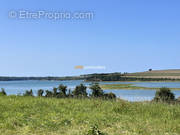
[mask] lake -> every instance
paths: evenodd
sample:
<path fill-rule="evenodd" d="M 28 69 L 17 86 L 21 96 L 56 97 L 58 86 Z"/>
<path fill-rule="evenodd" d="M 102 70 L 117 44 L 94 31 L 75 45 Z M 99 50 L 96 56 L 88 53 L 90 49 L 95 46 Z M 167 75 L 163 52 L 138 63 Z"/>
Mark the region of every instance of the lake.
<path fill-rule="evenodd" d="M 87 86 L 92 83 L 88 82 L 85 82 L 81 80 L 59 81 L 43 81 L 33 80 L 29 80 L 27 81 L 0 81 L 0 88 L 4 88 L 7 94 L 9 95 L 18 94 L 22 94 L 27 90 L 28 90 L 32 89 L 35 95 L 37 94 L 37 90 L 41 89 L 48 90 L 52 90 L 53 87 L 56 87 L 61 84 L 66 85 L 67 85 L 69 89 L 73 90 L 75 87 L 76 86 L 82 83 L 86 85 Z M 156 90 L 103 90 L 106 92 L 112 92 L 116 94 L 116 96 L 129 101 L 148 101 L 153 99 L 155 94 Z M 163 87 L 176 88 L 180 88 L 180 82 L 100 82 L 100 84 L 134 84 L 135 86 L 150 87 Z M 180 90 L 173 90 L 174 95 L 175 93 L 176 98 L 179 97 L 180 97 Z M 88 88 L 88 93 L 90 93 L 90 91 Z"/>

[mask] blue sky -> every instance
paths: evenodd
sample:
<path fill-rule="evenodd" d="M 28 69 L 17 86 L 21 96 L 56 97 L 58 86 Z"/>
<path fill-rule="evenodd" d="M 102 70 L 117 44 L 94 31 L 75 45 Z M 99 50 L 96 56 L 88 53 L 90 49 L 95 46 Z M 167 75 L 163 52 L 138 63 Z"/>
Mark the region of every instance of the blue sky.
<path fill-rule="evenodd" d="M 0 0 L 0 47 L 0 76 L 56 76 L 77 75 L 89 73 L 116 72 L 133 72 L 144 71 L 150 68 L 157 69 L 180 69 L 180 7 L 180 0 L 113 0 L 109 1 L 99 0 L 88 0 L 84 1 L 80 0 L 53 0 L 49 1 L 41 0 L 18 0 L 14 1 L 10 0 Z M 91 20 L 68 20 L 64 21 L 60 20 L 55 21 L 46 19 L 25 19 L 25 20 L 8 18 L 8 13 L 13 10 L 16 11 L 22 10 L 35 11 L 41 10 L 50 11 L 67 11 L 71 12 L 82 11 L 90 11 L 94 13 L 94 18 Z M 77 65 L 92 66 L 105 66 L 107 69 L 101 69 L 77 70 L 73 68 Z"/>

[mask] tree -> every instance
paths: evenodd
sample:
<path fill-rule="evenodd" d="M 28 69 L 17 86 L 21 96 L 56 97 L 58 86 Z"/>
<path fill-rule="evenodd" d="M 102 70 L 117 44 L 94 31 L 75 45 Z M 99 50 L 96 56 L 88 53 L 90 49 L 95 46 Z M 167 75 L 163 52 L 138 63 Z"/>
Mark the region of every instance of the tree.
<path fill-rule="evenodd" d="M 73 95 L 76 97 L 87 97 L 87 92 L 86 91 L 87 87 L 82 84 L 78 85 L 80 86 L 76 86 L 75 90 L 73 91 Z"/>
<path fill-rule="evenodd" d="M 90 88 L 92 91 L 92 97 L 102 97 L 104 94 L 103 90 L 101 88 L 98 83 L 95 83 L 91 84 Z"/>
<path fill-rule="evenodd" d="M 73 97 L 73 94 L 70 88 L 68 91 L 67 97 L 68 96 L 69 97 Z"/>
<path fill-rule="evenodd" d="M 53 97 L 53 92 L 52 91 L 46 90 L 46 94 L 45 97 Z"/>
<path fill-rule="evenodd" d="M 33 93 L 32 88 L 29 92 L 27 89 L 23 95 L 26 96 L 33 96 Z"/>
<path fill-rule="evenodd" d="M 4 96 L 7 95 L 4 88 L 1 88 L 0 96 Z"/>
<path fill-rule="evenodd" d="M 62 84 L 61 85 L 60 84 L 58 88 L 60 92 L 60 94 L 62 94 L 64 96 L 66 96 L 67 88 L 68 87 Z"/>
<path fill-rule="evenodd" d="M 41 97 L 43 96 L 44 90 L 40 89 L 39 91 L 38 89 L 38 96 Z"/>
<path fill-rule="evenodd" d="M 156 101 L 160 101 L 164 102 L 173 101 L 175 100 L 175 96 L 174 95 L 169 88 L 163 87 L 164 88 L 160 88 L 160 90 L 156 91 L 155 97 L 154 100 Z"/>
<path fill-rule="evenodd" d="M 53 97 L 58 97 L 56 96 L 60 93 L 57 92 L 58 88 L 54 87 L 53 90 Z"/>

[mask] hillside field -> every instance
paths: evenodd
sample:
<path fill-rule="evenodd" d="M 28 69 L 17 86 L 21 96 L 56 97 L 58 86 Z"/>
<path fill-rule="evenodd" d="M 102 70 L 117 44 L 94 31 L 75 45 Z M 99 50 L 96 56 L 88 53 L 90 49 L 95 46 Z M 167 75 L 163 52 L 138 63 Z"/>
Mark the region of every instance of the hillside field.
<path fill-rule="evenodd" d="M 132 73 L 128 73 L 128 74 L 124 76 L 128 77 L 132 77 L 145 78 L 165 78 L 176 79 L 180 79 L 180 69 L 176 69 L 172 70 L 155 70 L 143 72 Z"/>
<path fill-rule="evenodd" d="M 93 128 L 105 134 L 100 135 L 180 135 L 180 105 L 173 105 L 147 102 L 135 103 L 126 102 L 119 99 L 116 101 L 109 101 L 97 99 L 64 99 L 44 98 L 30 97 L 8 96 L 2 96 L 0 99 L 0 131 L 1 135 L 95 135 L 87 133 L 93 130 L 92 126 L 97 128 Z"/>

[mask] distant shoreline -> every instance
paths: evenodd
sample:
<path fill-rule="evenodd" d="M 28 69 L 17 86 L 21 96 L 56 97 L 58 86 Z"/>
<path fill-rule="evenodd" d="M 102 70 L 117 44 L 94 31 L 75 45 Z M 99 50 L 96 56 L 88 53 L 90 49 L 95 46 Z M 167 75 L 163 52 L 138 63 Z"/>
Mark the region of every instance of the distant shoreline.
<path fill-rule="evenodd" d="M 114 81 L 127 82 L 158 82 L 156 81 L 165 82 L 180 82 L 180 70 L 175 70 L 171 69 L 173 70 L 151 70 L 143 72 L 129 73 L 126 72 L 124 73 L 117 72 L 113 73 L 98 73 L 90 74 L 75 76 L 71 76 L 59 77 L 55 76 L 37 77 L 20 77 L 4 76 L 0 76 L 0 81 L 16 81 L 35 80 L 50 80 L 57 81 L 76 80 L 83 80 L 89 82 L 94 82 L 92 81 L 99 82 L 110 82 Z"/>

